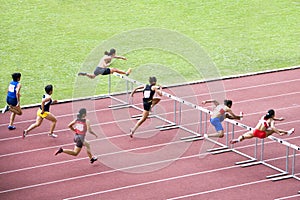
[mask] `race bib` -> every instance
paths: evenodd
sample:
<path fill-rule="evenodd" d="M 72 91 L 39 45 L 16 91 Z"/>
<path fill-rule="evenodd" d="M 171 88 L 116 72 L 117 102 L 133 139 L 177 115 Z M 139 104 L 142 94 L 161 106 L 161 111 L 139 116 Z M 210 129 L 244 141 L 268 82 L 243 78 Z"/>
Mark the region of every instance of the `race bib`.
<path fill-rule="evenodd" d="M 10 84 L 8 90 L 10 92 L 14 92 L 15 86 L 15 85 Z"/>
<path fill-rule="evenodd" d="M 147 90 L 145 91 L 144 92 L 144 98 L 150 98 L 151 91 Z"/>
<path fill-rule="evenodd" d="M 82 124 L 77 123 L 75 126 L 75 130 L 76 128 L 77 130 L 82 132 L 83 130 L 84 132 L 84 125 Z"/>

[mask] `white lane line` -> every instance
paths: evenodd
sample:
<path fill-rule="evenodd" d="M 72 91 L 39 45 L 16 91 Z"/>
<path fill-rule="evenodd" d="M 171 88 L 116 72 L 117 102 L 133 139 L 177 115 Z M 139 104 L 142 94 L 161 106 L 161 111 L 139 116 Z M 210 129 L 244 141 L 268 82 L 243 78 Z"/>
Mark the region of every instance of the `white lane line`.
<path fill-rule="evenodd" d="M 159 183 L 167 181 L 170 181 L 178 179 L 190 177 L 208 173 L 211 173 L 226 170 L 235 168 L 238 166 L 229 166 L 231 167 L 216 168 L 218 169 L 209 170 L 195 173 L 178 176 L 162 179 L 146 182 L 138 184 L 130 185 L 122 187 L 110 189 L 92 193 L 86 194 L 83 195 L 66 198 L 63 200 L 69 200 L 83 198 L 91 196 L 98 195 L 111 192 L 127 189 L 128 189 L 136 187 L 148 185 L 152 184 Z"/>
<path fill-rule="evenodd" d="M 138 165 L 132 166 L 116 169 L 109 170 L 101 172 L 84 175 L 68 178 L 58 180 L 54 181 L 31 185 L 22 187 L 16 188 L 0 191 L 0 194 L 10 192 L 27 189 L 37 187 L 63 182 L 73 180 L 90 177 L 99 175 L 111 173 L 121 171 L 137 168 L 154 165 L 159 164 L 166 162 L 174 161 L 192 158 L 198 156 L 199 156 L 199 154 L 195 154 L 197 155 L 194 155 L 183 157 L 172 159 L 160 161 L 149 163 Z M 238 166 L 233 166 L 236 167 Z"/>
<path fill-rule="evenodd" d="M 220 92 L 229 92 L 243 90 L 251 89 L 252 88 L 265 87 L 273 85 L 276 85 L 284 83 L 288 83 L 298 81 L 300 81 L 300 79 L 293 79 L 295 80 L 290 80 L 277 82 L 273 82 L 268 84 L 264 84 L 251 86 L 244 87 L 233 89 L 225 90 Z M 202 93 L 198 95 L 195 95 L 183 96 L 180 98 L 187 98 L 196 97 L 205 96 L 214 93 Z M 30 122 L 34 122 L 36 120 L 34 119 L 30 120 L 26 120 L 18 122 L 15 122 L 15 124 L 18 124 Z M 58 115 L 56 116 L 57 118 L 69 116 L 74 116 L 74 113 L 68 113 L 70 114 Z M 98 112 L 108 110 L 110 110 L 110 108 L 103 108 L 105 109 L 101 109 L 93 111 L 94 112 Z M 174 101 L 172 100 L 168 98 L 169 99 L 164 99 L 164 102 L 170 101 Z M 7 126 L 7 123 L 3 124 L 0 124 L 0 128 L 2 126 Z M 219 92 L 214 92 L 217 93 L 221 93 Z M 180 87 L 179 85 L 178 87 Z M 237 101 L 236 103 L 238 103 Z"/>
<path fill-rule="evenodd" d="M 235 188 L 251 185 L 265 182 L 269 182 L 272 180 L 268 179 L 262 179 L 262 180 L 250 182 L 245 183 L 241 184 L 234 185 L 226 187 L 210 190 L 196 193 L 195 193 L 182 196 L 175 197 L 171 198 L 168 198 L 168 200 L 174 200 L 187 198 L 196 196 L 210 193 L 222 191 Z M 241 195 L 241 200 L 242 198 L 242 193 Z"/>
<path fill-rule="evenodd" d="M 295 194 L 297 195 L 293 195 L 279 198 L 275 199 L 276 200 L 283 200 L 292 198 L 299 197 L 298 199 L 300 199 L 300 194 Z"/>
<path fill-rule="evenodd" d="M 95 176 L 105 174 L 132 169 L 137 168 L 154 165 L 173 161 L 171 162 L 197 157 L 202 154 L 196 154 L 194 155 L 193 155 L 177 158 L 165 160 L 149 163 L 138 165 L 126 167 L 118 169 L 109 170 L 101 172 L 95 173 L 79 176 L 68 178 L 47 182 L 31 185 L 26 186 L 17 188 L 14 188 L 6 190 L 0 191 L 0 194 L 5 193 L 21 190 L 33 188 L 52 184 L 69 181 Z M 179 176 L 183 178 L 190 176 L 202 174 L 207 173 L 212 171 L 210 170 L 206 171 L 204 171 L 196 173 Z M 267 162 L 278 160 L 280 158 L 275 158 L 266 160 L 264 161 Z M 225 167 L 225 169 L 240 167 L 239 165 L 234 165 L 236 166 L 229 167 Z M 204 156 L 206 154 L 211 154 L 208 152 L 204 153 L 203 152 Z M 174 177 L 171 177 L 170 180 L 174 179 Z M 221 169 L 216 169 L 214 170 L 218 171 Z M 159 183 L 159 180 L 154 181 Z M 285 158 L 285 156 L 283 156 L 281 159 Z"/>

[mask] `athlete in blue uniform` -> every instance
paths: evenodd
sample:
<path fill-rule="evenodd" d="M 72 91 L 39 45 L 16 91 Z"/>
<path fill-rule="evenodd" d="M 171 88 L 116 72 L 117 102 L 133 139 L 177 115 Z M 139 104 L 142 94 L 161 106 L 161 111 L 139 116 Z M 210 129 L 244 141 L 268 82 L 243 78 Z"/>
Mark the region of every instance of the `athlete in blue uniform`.
<path fill-rule="evenodd" d="M 22 115 L 22 111 L 20 105 L 20 97 L 21 83 L 19 83 L 19 82 L 21 78 L 21 73 L 13 73 L 12 76 L 13 81 L 10 82 L 8 89 L 6 101 L 8 105 L 6 105 L 4 109 L 3 108 L 2 113 L 4 113 L 8 111 L 11 111 L 10 122 L 8 128 L 9 130 L 13 130 L 17 128 L 14 125 L 13 127 L 14 120 L 16 115 Z"/>
<path fill-rule="evenodd" d="M 152 99 L 155 93 L 159 95 L 160 96 L 162 96 L 162 89 L 160 86 L 156 86 L 157 79 L 155 78 L 157 77 L 150 77 L 149 80 L 150 85 L 142 85 L 134 89 L 131 94 L 131 97 L 133 97 L 133 94 L 138 90 L 143 89 L 143 104 L 144 110 L 142 116 L 142 117 L 130 131 L 130 137 L 133 137 L 133 135 L 139 126 L 146 120 L 149 115 L 150 109 L 157 104 L 160 100 L 159 98 Z"/>
<path fill-rule="evenodd" d="M 53 87 L 52 85 L 47 85 L 45 88 L 45 92 L 47 93 L 43 95 L 42 101 L 40 106 L 37 112 L 37 115 L 36 122 L 33 124 L 27 129 L 23 131 L 23 139 L 28 133 L 28 132 L 41 125 L 42 122 L 44 118 L 50 120 L 52 123 L 50 129 L 50 131 L 49 136 L 55 138 L 57 137 L 57 135 L 53 133 L 54 129 L 56 125 L 57 120 L 55 116 L 51 113 L 50 112 L 50 105 L 58 102 L 56 101 L 58 100 L 52 100 L 51 96 L 53 91 Z"/>

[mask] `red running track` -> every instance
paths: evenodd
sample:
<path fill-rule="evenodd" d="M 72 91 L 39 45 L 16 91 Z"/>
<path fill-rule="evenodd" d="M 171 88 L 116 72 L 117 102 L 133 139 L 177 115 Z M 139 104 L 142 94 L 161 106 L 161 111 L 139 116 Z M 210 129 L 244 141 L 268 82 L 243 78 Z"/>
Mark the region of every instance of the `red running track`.
<path fill-rule="evenodd" d="M 35 119 L 36 108 L 25 109 L 23 115 L 16 117 L 17 130 L 11 131 L 7 130 L 8 113 L 0 115 L 0 140 L 1 144 L 0 163 L 0 199 L 142 199 L 296 199 L 300 198 L 297 193 L 300 189 L 299 181 L 295 179 L 289 179 L 273 182 L 265 177 L 278 172 L 263 165 L 259 165 L 245 168 L 235 165 L 235 162 L 247 159 L 233 152 L 216 155 L 212 155 L 206 152 L 207 148 L 218 147 L 207 141 L 198 141 L 191 143 L 184 142 L 179 138 L 192 135 L 180 129 L 174 129 L 166 131 L 159 131 L 154 127 L 167 123 L 155 118 L 148 119 L 138 130 L 133 140 L 128 137 L 129 129 L 137 120 L 130 117 L 141 112 L 130 107 L 112 111 L 108 106 L 115 103 L 110 98 L 96 100 L 89 100 L 78 102 L 53 105 L 51 109 L 58 119 L 55 133 L 60 137 L 53 139 L 46 135 L 50 124 L 46 121 L 39 127 L 31 132 L 25 140 L 21 139 L 22 130 L 29 126 Z M 270 108 L 275 109 L 278 117 L 285 116 L 285 121 L 277 123 L 278 127 L 284 129 L 296 128 L 296 133 L 289 137 L 285 136 L 281 137 L 293 144 L 300 145 L 299 129 L 300 121 L 299 115 L 300 109 L 300 69 L 290 70 L 219 81 L 218 84 L 223 84 L 226 97 L 234 101 L 233 110 L 236 114 L 242 111 L 246 114 L 242 122 L 253 127 L 258 119 Z M 92 135 L 87 137 L 91 144 L 92 151 L 99 156 L 99 161 L 90 165 L 84 149 L 77 158 L 64 154 L 53 156 L 54 152 L 60 147 L 73 148 L 73 135 L 67 128 L 67 124 L 74 118 L 72 110 L 83 106 L 89 110 L 88 117 L 91 121 L 92 127 L 99 136 L 96 140 Z M 170 88 L 167 91 L 196 104 L 211 97 L 206 83 Z M 285 169 L 285 147 L 266 138 L 264 158 L 266 162 L 282 169 Z M 199 113 L 191 108 L 182 106 L 181 125 L 194 131 L 199 131 Z M 160 116 L 170 120 L 174 119 L 173 110 L 174 102 L 164 97 L 157 107 L 155 112 Z M 235 145 L 236 150 L 252 156 L 254 151 L 254 140 L 249 140 Z M 299 152 L 297 152 L 296 161 L 296 175 L 300 176 Z M 141 107 L 139 93 L 134 98 L 135 105 Z M 246 131 L 242 129 L 235 130 L 236 137 Z M 217 139 L 221 143 L 225 144 L 225 139 Z M 207 130 L 212 131 L 211 127 Z"/>

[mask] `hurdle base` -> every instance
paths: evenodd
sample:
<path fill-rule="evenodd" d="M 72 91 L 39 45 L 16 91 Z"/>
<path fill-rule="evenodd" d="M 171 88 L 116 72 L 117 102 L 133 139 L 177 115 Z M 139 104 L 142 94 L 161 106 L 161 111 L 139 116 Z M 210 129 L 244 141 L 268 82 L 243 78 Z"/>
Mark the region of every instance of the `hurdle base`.
<path fill-rule="evenodd" d="M 176 123 L 170 123 L 168 124 L 163 125 L 159 126 L 157 126 L 155 127 L 161 131 L 172 129 L 179 128 L 178 124 L 177 126 Z"/>
<path fill-rule="evenodd" d="M 221 147 L 209 149 L 208 148 L 207 152 L 214 152 L 226 149 L 228 149 L 227 145 L 226 147 Z"/>
<path fill-rule="evenodd" d="M 201 136 L 195 136 L 188 138 L 187 136 L 185 139 L 183 138 L 180 139 L 183 140 L 185 142 L 191 142 L 195 141 L 202 140 L 205 138 Z"/>
<path fill-rule="evenodd" d="M 131 106 L 132 105 L 126 104 L 115 104 L 117 105 L 112 105 L 108 106 L 109 108 L 114 109 L 118 109 L 127 108 Z"/>
<path fill-rule="evenodd" d="M 131 116 L 131 118 L 137 119 L 138 120 L 142 118 L 142 115 L 140 114 L 136 115 Z M 150 115 L 146 118 L 155 118 L 155 116 L 154 115 Z"/>
<path fill-rule="evenodd" d="M 225 147 L 224 148 L 223 150 L 214 151 L 210 154 L 215 155 L 223 153 L 231 152 L 232 150 Z"/>
<path fill-rule="evenodd" d="M 164 131 L 167 130 L 180 128 L 180 126 L 173 124 L 175 125 L 172 125 L 164 127 L 159 128 L 160 131 Z"/>
<path fill-rule="evenodd" d="M 182 137 L 181 140 L 190 139 L 201 137 L 203 136 L 201 134 L 197 134 L 197 135 L 188 136 L 186 137 Z"/>
<path fill-rule="evenodd" d="M 241 161 L 234 163 L 237 165 L 241 165 L 254 162 L 258 160 L 256 159 L 249 159 L 251 160 Z"/>
<path fill-rule="evenodd" d="M 242 168 L 247 167 L 253 166 L 261 164 L 263 164 L 263 162 L 261 161 L 256 161 L 258 162 L 253 162 L 241 165 Z"/>
<path fill-rule="evenodd" d="M 272 175 L 269 175 L 265 177 L 268 179 L 272 179 L 272 181 L 277 181 L 278 180 L 285 179 L 281 176 L 284 176 L 288 174 L 288 172 L 283 172 L 281 173 L 276 174 Z"/>

